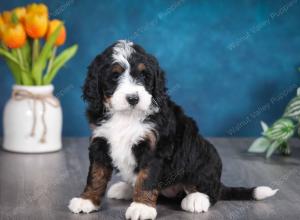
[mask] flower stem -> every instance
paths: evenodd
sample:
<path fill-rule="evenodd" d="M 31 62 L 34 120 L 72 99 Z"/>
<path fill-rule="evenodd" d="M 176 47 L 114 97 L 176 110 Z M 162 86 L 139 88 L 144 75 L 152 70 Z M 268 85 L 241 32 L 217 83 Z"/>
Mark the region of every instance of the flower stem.
<path fill-rule="evenodd" d="M 24 63 L 22 55 L 20 48 L 17 48 L 16 51 L 20 65 L 21 73 L 21 78 L 22 84 L 26 85 L 30 84 L 27 79 L 26 73 L 23 71 L 24 67 Z"/>
<path fill-rule="evenodd" d="M 32 64 L 34 64 L 34 62 L 37 58 L 39 54 L 39 42 L 38 38 L 37 38 L 33 40 L 33 45 L 32 60 Z"/>
<path fill-rule="evenodd" d="M 55 57 L 56 56 L 57 46 L 53 46 L 55 47 L 53 48 L 51 56 L 49 61 L 48 64 L 47 70 L 45 76 L 46 77 L 48 76 L 52 68 Z"/>
<path fill-rule="evenodd" d="M 39 40 L 40 39 L 36 38 L 34 40 L 33 38 L 32 54 L 32 68 L 31 73 L 34 80 L 37 85 L 40 85 L 42 79 L 39 79 L 41 78 L 37 76 L 39 75 L 35 75 L 37 74 L 33 72 L 34 70 L 35 63 L 39 55 L 40 46 L 39 44 Z"/>

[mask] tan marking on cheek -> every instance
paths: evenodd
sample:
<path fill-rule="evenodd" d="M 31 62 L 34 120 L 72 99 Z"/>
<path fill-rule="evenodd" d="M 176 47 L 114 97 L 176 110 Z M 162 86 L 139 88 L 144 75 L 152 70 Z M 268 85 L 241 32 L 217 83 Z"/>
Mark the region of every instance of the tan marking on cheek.
<path fill-rule="evenodd" d="M 150 132 L 146 134 L 145 139 L 149 142 L 150 148 L 152 151 L 155 150 L 157 140 L 156 136 L 154 132 Z"/>
<path fill-rule="evenodd" d="M 109 107 L 110 107 L 111 109 L 112 105 L 111 97 L 109 97 L 105 96 L 104 99 L 104 104 L 105 102 L 108 106 Z"/>
<path fill-rule="evenodd" d="M 112 72 L 119 73 L 120 73 L 120 74 L 124 72 L 125 70 L 122 66 L 118 64 L 114 64 L 112 68 Z"/>
<path fill-rule="evenodd" d="M 139 64 L 138 64 L 137 68 L 139 72 L 141 72 L 145 70 L 146 68 L 145 64 L 141 63 Z"/>
<path fill-rule="evenodd" d="M 89 172 L 89 177 L 84 191 L 81 195 L 82 198 L 91 200 L 95 205 L 99 206 L 101 202 L 101 198 L 104 196 L 108 181 L 110 180 L 112 172 L 112 170 L 104 166 L 99 165 L 95 163 L 92 163 Z"/>
<path fill-rule="evenodd" d="M 148 177 L 148 170 L 146 169 L 144 169 L 140 171 L 137 177 L 135 185 L 133 197 L 133 201 L 145 204 L 149 206 L 154 207 L 156 206 L 157 199 L 159 192 L 157 189 L 149 190 L 144 190 L 143 187 L 144 182 Z"/>
<path fill-rule="evenodd" d="M 97 127 L 96 124 L 92 123 L 90 123 L 89 126 L 92 131 Z"/>

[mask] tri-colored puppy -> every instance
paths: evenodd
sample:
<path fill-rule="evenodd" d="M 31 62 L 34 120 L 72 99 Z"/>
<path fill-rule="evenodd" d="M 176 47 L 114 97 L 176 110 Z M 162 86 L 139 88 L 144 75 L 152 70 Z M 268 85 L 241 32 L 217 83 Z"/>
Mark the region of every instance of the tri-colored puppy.
<path fill-rule="evenodd" d="M 70 210 L 75 213 L 88 213 L 98 209 L 114 168 L 119 172 L 123 180 L 111 186 L 107 193 L 108 198 L 133 200 L 126 212 L 126 219 L 156 219 L 156 202 L 159 195 L 182 198 L 181 205 L 182 209 L 191 212 L 205 212 L 219 200 L 260 200 L 274 195 L 277 191 L 265 186 L 250 188 L 228 187 L 221 183 L 222 162 L 214 146 L 202 137 L 198 132 L 197 126 L 193 119 L 185 115 L 182 109 L 171 100 L 167 93 L 164 74 L 156 59 L 139 46 L 128 41 L 122 40 L 109 47 L 101 54 L 97 56 L 89 67 L 88 74 L 83 89 L 83 98 L 88 103 L 87 114 L 89 121 L 94 127 L 89 150 L 90 166 L 86 186 L 80 197 L 71 199 L 69 206 Z"/>

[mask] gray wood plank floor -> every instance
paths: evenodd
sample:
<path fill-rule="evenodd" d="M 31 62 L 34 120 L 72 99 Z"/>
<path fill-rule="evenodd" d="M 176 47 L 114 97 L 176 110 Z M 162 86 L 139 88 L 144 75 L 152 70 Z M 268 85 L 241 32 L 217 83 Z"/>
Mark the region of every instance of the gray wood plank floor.
<path fill-rule="evenodd" d="M 105 199 L 100 211 L 86 215 L 82 214 L 76 215 L 69 212 L 67 205 L 71 198 L 80 194 L 85 184 L 88 167 L 88 138 L 65 138 L 64 143 L 64 150 L 55 153 L 31 155 L 18 154 L 0 151 L 0 219 L 78 219 L 82 220 L 93 219 L 124 219 L 124 213 L 130 202 Z M 193 214 L 182 211 L 178 203 L 167 201 L 161 201 L 158 206 L 158 219 L 259 219 L 300 219 L 300 152 L 299 141 L 292 140 L 293 152 L 292 157 L 284 157 L 274 156 L 271 160 L 266 160 L 261 156 L 249 154 L 245 151 L 253 139 L 236 139 L 215 138 L 211 139 L 216 146 L 223 160 L 224 167 L 223 172 L 223 183 L 234 186 L 244 186 L 267 185 L 281 189 L 276 196 L 265 201 L 253 202 L 221 201 L 211 208 L 209 212 L 204 214 Z M 112 182 L 118 181 L 117 177 L 113 176 Z"/>

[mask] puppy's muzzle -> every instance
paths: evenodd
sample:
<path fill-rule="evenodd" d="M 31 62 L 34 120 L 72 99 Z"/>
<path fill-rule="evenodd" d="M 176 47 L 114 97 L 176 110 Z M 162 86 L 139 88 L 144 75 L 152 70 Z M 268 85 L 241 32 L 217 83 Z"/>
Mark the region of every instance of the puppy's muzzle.
<path fill-rule="evenodd" d="M 133 107 L 138 104 L 139 100 L 139 96 L 136 94 L 130 94 L 132 95 L 127 95 L 126 98 L 127 102 Z"/>

